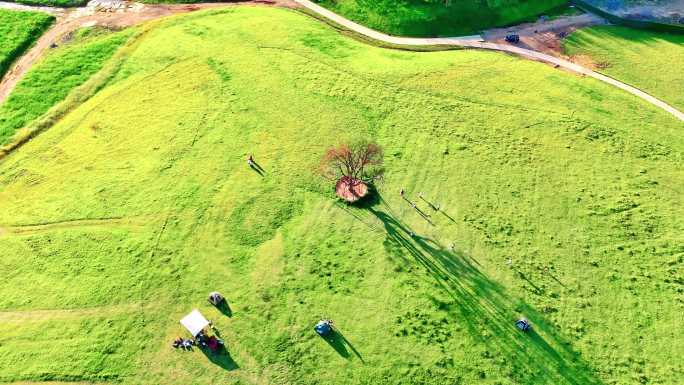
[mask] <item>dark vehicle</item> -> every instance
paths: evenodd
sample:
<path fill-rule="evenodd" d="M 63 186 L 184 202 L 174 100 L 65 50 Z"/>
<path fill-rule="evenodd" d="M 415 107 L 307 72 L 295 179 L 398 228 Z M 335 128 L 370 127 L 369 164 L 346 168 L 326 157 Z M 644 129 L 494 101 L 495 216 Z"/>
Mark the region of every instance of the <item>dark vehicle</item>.
<path fill-rule="evenodd" d="M 520 39 L 519 35 L 517 34 L 509 34 L 505 36 L 505 41 L 511 43 L 515 43 L 513 44 L 519 43 Z"/>

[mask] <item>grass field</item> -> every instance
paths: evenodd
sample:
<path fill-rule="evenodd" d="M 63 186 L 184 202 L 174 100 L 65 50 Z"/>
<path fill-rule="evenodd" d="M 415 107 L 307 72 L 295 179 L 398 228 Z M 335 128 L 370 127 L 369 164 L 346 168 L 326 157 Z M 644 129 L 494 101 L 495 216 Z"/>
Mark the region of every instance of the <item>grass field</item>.
<path fill-rule="evenodd" d="M 497 1 L 474 0 L 452 1 L 446 6 L 444 1 L 428 0 L 379 0 L 375 1 L 359 0 L 320 0 L 320 4 L 342 15 L 371 28 L 395 35 L 408 36 L 456 36 L 476 33 L 487 28 L 504 26 L 534 19 L 545 12 L 549 11 L 554 12 L 567 1 L 561 0 L 527 0 Z"/>
<path fill-rule="evenodd" d="M 54 17 L 43 13 L 29 12 L 11 11 L 0 9 L 0 79 L 8 71 L 14 60 L 23 54 L 54 21 Z"/>
<path fill-rule="evenodd" d="M 598 66 L 600 72 L 640 88 L 645 91 L 662 99 L 683 111 L 684 109 L 684 71 L 677 70 L 684 67 L 684 36 L 667 34 L 612 26 L 605 26 L 579 30 L 564 41 L 564 49 L 568 55 L 580 55 L 588 57 Z"/>
<path fill-rule="evenodd" d="M 0 382 L 27 381 L 97 382 L 127 384 L 619 384 L 646 383 L 675 385 L 684 382 L 682 355 L 684 188 L 682 124 L 667 114 L 619 90 L 539 64 L 491 52 L 469 51 L 419 53 L 379 49 L 345 38 L 323 24 L 292 11 L 261 7 L 239 7 L 169 18 L 127 44 L 126 59 L 104 89 L 0 163 L 0 271 L 6 272 L 0 291 Z M 355 137 L 372 138 L 384 147 L 387 172 L 376 199 L 359 208 L 336 204 L 330 185 L 314 172 L 325 148 Z M 217 357 L 174 351 L 169 344 L 175 336 L 187 336 L 177 321 L 195 307 L 208 315 L 226 340 L 230 356 Z M 328 344 L 311 330 L 321 315 L 334 319 L 344 338 Z M 204 299 L 211 290 L 220 290 L 229 299 L 233 316 L 222 315 Z M 520 315 L 531 319 L 535 331 L 523 335 L 512 324 Z M 432 226 L 398 195 L 400 189 L 431 217 Z M 250 152 L 266 171 L 263 177 L 249 170 L 244 160 Z M 438 213 L 417 197 L 422 190 L 427 200 L 442 205 Z"/>
<path fill-rule="evenodd" d="M 94 28 L 86 28 L 78 31 L 70 43 L 49 53 L 47 57 L 35 65 L 17 85 L 5 102 L 0 105 L 0 145 L 7 143 L 12 139 L 16 131 L 25 126 L 47 112 L 50 108 L 63 99 L 75 88 L 82 84 L 95 73 L 101 69 L 106 60 L 110 58 L 117 48 L 130 37 L 132 31 L 124 31 L 116 33 L 109 33 L 105 30 Z"/>

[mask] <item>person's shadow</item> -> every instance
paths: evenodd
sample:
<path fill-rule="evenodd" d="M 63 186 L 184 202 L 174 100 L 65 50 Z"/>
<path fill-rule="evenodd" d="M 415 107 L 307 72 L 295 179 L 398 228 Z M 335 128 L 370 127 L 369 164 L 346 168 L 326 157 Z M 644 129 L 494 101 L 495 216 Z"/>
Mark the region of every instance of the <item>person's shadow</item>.
<path fill-rule="evenodd" d="M 252 161 L 249 165 L 252 170 L 256 172 L 261 176 L 265 176 L 265 171 L 256 161 L 252 160 Z"/>

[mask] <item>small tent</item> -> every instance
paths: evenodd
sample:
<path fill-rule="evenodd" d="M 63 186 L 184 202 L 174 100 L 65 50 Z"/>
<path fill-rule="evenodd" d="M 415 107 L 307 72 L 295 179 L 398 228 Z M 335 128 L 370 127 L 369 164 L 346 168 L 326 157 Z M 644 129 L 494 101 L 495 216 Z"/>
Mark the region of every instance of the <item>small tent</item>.
<path fill-rule="evenodd" d="M 203 329 L 209 325 L 209 321 L 196 309 L 190 313 L 179 321 L 191 334 L 195 338 Z"/>
<path fill-rule="evenodd" d="M 225 299 L 220 293 L 216 292 L 211 292 L 208 299 L 211 304 L 215 306 L 219 306 Z"/>
<path fill-rule="evenodd" d="M 326 320 L 320 320 L 314 327 L 315 332 L 321 336 L 325 337 L 326 336 L 332 333 L 333 330 L 330 321 Z"/>
<path fill-rule="evenodd" d="M 517 321 L 516 322 L 515 324 L 519 330 L 527 332 L 531 327 L 531 325 L 528 320 L 522 318 Z"/>

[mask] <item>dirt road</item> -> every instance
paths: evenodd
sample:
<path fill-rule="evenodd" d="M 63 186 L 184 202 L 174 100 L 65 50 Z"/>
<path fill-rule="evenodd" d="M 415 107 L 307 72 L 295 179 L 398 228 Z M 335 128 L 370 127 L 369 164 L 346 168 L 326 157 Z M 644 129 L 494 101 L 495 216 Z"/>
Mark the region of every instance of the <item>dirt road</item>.
<path fill-rule="evenodd" d="M 606 20 L 596 15 L 587 13 L 581 15 L 562 17 L 551 20 L 542 20 L 532 23 L 527 23 L 511 27 L 492 29 L 485 32 L 484 37 L 486 41 L 501 43 L 505 43 L 505 36 L 512 33 L 519 35 L 520 40 L 519 46 L 533 50 L 550 54 L 554 56 L 568 58 L 563 56 L 562 40 L 567 36 L 578 29 L 592 26 L 609 24 Z"/>

